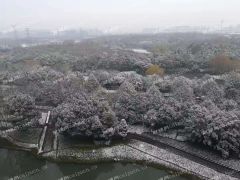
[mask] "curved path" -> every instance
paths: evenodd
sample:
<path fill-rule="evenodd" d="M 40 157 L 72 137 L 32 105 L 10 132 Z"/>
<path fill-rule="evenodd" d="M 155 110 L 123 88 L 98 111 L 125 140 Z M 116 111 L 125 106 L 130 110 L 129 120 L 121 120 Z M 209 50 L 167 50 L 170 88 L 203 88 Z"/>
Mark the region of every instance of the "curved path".
<path fill-rule="evenodd" d="M 145 142 L 160 148 L 168 150 L 174 153 L 184 157 L 190 160 L 198 163 L 215 170 L 215 171 L 226 174 L 233 177 L 238 178 L 240 179 L 240 171 L 226 165 L 219 163 L 207 158 L 200 155 L 199 156 L 195 154 L 187 152 L 184 150 L 178 147 L 171 144 L 169 144 L 165 137 L 164 140 L 161 140 L 154 135 L 145 133 L 140 135 L 139 134 L 131 133 L 127 135 L 129 139 L 134 139 Z"/>

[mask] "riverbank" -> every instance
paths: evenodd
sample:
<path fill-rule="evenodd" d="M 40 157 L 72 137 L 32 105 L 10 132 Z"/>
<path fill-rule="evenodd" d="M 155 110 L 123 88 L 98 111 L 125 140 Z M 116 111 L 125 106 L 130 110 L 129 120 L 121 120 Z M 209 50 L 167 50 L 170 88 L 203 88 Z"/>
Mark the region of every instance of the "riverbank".
<path fill-rule="evenodd" d="M 182 176 L 192 177 L 196 176 L 200 179 L 218 179 L 233 180 L 237 179 L 224 174 L 222 174 L 214 170 L 192 161 L 183 157 L 167 151 L 158 147 L 151 145 L 147 143 L 136 140 L 130 140 L 122 143 L 112 144 L 114 145 L 95 148 L 88 147 L 83 148 L 79 148 L 78 146 L 73 147 L 65 146 L 60 146 L 57 150 L 43 153 L 37 154 L 36 147 L 29 146 L 29 148 L 24 147 L 22 150 L 30 150 L 38 157 L 50 160 L 57 162 L 62 162 L 88 164 L 94 164 L 102 162 L 133 162 L 142 164 L 146 164 L 151 166 L 165 168 L 169 168 L 179 172 Z M 14 145 L 12 141 L 12 147 L 14 150 Z"/>
<path fill-rule="evenodd" d="M 216 180 L 218 179 L 233 180 L 237 179 L 224 174 L 222 174 L 204 166 L 172 153 L 165 150 L 140 141 L 135 140 L 131 140 L 130 142 L 102 148 L 95 149 L 95 150 L 88 149 L 83 150 L 75 148 L 69 149 L 62 149 L 42 154 L 43 157 L 49 159 L 60 162 L 67 162 L 88 163 L 111 162 L 113 161 L 118 162 L 131 162 L 142 163 L 156 167 L 163 167 L 172 169 L 179 172 L 183 175 L 188 177 L 194 175 L 201 179 L 209 179 Z"/>
<path fill-rule="evenodd" d="M 74 163 L 70 163 L 58 162 L 50 161 L 44 158 L 37 158 L 28 152 L 22 151 L 3 149 L 0 148 L 0 156 L 2 157 L 0 160 L 0 165 L 1 169 L 0 174 L 0 179 L 3 180 L 17 179 L 20 180 L 40 180 L 44 179 L 49 180 L 83 179 L 92 180 L 133 180 L 131 179 L 144 180 L 148 179 L 155 180 L 159 180 L 169 178 L 173 178 L 177 180 L 197 180 L 195 177 L 194 179 L 181 176 L 181 174 L 177 172 L 174 172 L 170 169 L 156 168 L 151 166 L 147 166 L 143 164 L 119 162 L 100 163 L 90 164 Z"/>

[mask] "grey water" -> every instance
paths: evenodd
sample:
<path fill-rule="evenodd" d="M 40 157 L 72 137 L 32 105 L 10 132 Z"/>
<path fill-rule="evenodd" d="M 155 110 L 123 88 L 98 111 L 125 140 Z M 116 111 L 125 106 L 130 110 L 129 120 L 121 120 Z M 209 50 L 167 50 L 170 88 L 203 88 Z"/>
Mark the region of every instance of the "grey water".
<path fill-rule="evenodd" d="M 103 163 L 87 165 L 83 165 L 74 163 L 57 163 L 38 158 L 28 152 L 4 149 L 0 149 L 0 180 L 21 180 L 19 179 L 28 180 L 65 180 L 69 179 L 78 180 L 138 180 L 162 180 L 166 179 L 177 180 L 185 180 L 196 179 L 193 177 L 186 177 L 179 173 L 174 172 L 170 170 L 155 168 L 143 165 L 140 165 L 132 163 Z"/>

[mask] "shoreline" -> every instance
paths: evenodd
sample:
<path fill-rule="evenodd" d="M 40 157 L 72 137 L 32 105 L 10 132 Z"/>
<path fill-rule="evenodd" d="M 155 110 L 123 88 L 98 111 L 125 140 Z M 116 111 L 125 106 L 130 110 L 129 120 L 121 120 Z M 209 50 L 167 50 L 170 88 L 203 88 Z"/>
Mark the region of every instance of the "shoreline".
<path fill-rule="evenodd" d="M 194 179 L 201 179 L 195 174 L 196 175 L 189 173 L 191 172 L 183 171 L 184 170 L 179 167 L 175 166 L 170 166 L 166 164 L 157 162 L 151 161 L 147 158 L 146 159 L 142 158 L 142 159 L 136 157 L 132 157 L 124 153 L 115 157 L 109 157 L 104 155 L 95 159 L 87 158 L 88 157 L 83 158 L 79 158 L 75 156 L 71 156 L 74 154 L 68 152 L 74 149 L 64 149 L 62 155 L 57 157 L 53 154 L 57 153 L 54 150 L 50 152 L 42 153 L 38 154 L 36 148 L 30 148 L 30 149 L 18 147 L 10 146 L 1 146 L 1 142 L 0 144 L 0 148 L 2 149 L 6 149 L 16 151 L 23 151 L 29 153 L 31 153 L 35 158 L 45 160 L 56 163 L 60 163 L 79 164 L 92 165 L 92 164 L 113 163 L 125 163 L 136 164 L 154 167 L 155 168 L 164 170 L 168 172 L 174 173 L 180 175 L 178 176 L 186 177 L 191 178 L 189 177 L 194 177 Z M 112 147 L 113 146 L 98 148 L 101 149 L 107 149 L 118 148 L 123 145 L 115 145 Z M 133 154 L 135 153 L 130 153 Z"/>
<path fill-rule="evenodd" d="M 184 176 L 191 177 L 196 177 L 200 179 L 217 179 L 234 180 L 238 179 L 228 175 L 217 172 L 214 170 L 180 156 L 173 153 L 147 143 L 136 140 L 130 140 L 130 142 L 124 142 L 116 144 L 109 146 L 100 147 L 96 149 L 92 148 L 88 149 L 82 149 L 75 147 L 69 147 L 62 149 L 55 150 L 48 152 L 37 154 L 37 148 L 24 148 L 16 146 L 13 142 L 8 142 L 11 146 L 1 146 L 1 148 L 17 150 L 27 151 L 31 153 L 37 158 L 44 159 L 58 163 L 67 163 L 88 164 L 111 163 L 115 162 L 128 163 L 132 163 L 143 164 L 158 168 L 171 170 L 179 173 Z"/>

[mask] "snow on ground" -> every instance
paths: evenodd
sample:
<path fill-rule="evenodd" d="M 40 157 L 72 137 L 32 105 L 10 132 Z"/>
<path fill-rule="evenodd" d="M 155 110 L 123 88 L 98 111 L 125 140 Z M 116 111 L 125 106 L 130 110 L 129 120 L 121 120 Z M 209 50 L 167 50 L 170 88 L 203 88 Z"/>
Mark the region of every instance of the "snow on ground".
<path fill-rule="evenodd" d="M 133 52 L 146 54 L 150 54 L 150 52 L 144 49 L 132 49 Z"/>
<path fill-rule="evenodd" d="M 150 129 L 144 126 L 140 125 L 135 125 L 133 126 L 129 125 L 128 128 L 128 132 L 130 133 L 141 134 L 145 132 L 150 132 Z"/>
<path fill-rule="evenodd" d="M 83 149 L 75 148 L 69 149 L 64 149 L 43 154 L 44 157 L 52 158 L 56 160 L 61 160 L 73 162 L 74 161 L 82 163 L 88 163 L 86 162 L 92 163 L 97 162 L 118 161 L 141 162 L 145 162 L 149 164 L 164 166 L 186 173 L 195 175 L 203 179 L 222 180 L 237 180 L 237 179 L 221 173 L 197 163 L 165 150 L 140 141 L 135 140 L 131 140 L 128 144 L 122 144 L 114 145 L 110 147 L 103 147 L 95 149 Z"/>

